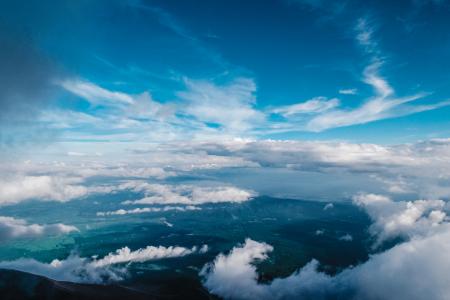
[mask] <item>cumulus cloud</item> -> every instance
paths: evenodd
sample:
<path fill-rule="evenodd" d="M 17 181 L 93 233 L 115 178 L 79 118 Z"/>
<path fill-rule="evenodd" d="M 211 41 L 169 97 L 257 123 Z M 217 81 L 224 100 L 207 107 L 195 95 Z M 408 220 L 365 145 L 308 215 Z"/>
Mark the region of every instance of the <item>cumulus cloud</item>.
<path fill-rule="evenodd" d="M 12 261 L 4 261 L 0 262 L 0 268 L 17 270 L 31 273 L 47 277 L 55 280 L 76 282 L 93 283 L 103 283 L 122 280 L 127 276 L 127 268 L 123 264 L 137 263 L 168 258 L 181 257 L 197 253 L 205 253 L 209 248 L 205 245 L 199 248 L 195 246 L 191 248 L 175 246 L 165 247 L 161 246 L 157 247 L 151 246 L 133 251 L 126 247 L 117 250 L 99 259 L 95 257 L 89 258 L 84 258 L 74 254 L 62 260 L 55 259 L 49 263 L 45 263 L 32 259 L 23 258 Z"/>
<path fill-rule="evenodd" d="M 147 195 L 143 198 L 138 200 L 130 200 L 124 201 L 124 204 L 174 204 L 197 205 L 208 203 L 234 202 L 238 203 L 247 201 L 256 195 L 253 191 L 240 189 L 232 186 L 219 186 L 203 187 L 188 185 L 181 185 L 151 184 L 146 182 L 134 181 L 130 181 L 118 187 L 121 189 L 129 189 L 137 192 L 141 192 Z"/>
<path fill-rule="evenodd" d="M 450 293 L 450 281 L 447 275 L 450 262 L 448 255 L 450 248 L 450 227 L 446 224 L 437 234 L 412 240 L 394 247 L 382 253 L 371 256 L 368 261 L 353 268 L 346 269 L 335 276 L 331 276 L 318 271 L 319 261 L 313 260 L 299 270 L 287 277 L 274 279 L 271 283 L 259 283 L 255 263 L 268 258 L 268 253 L 274 249 L 270 246 L 264 243 L 247 240 L 243 246 L 236 247 L 227 255 L 221 254 L 211 263 L 205 266 L 200 274 L 204 277 L 203 284 L 210 292 L 226 299 L 366 299 L 405 299 L 428 299 L 445 300 Z"/>
<path fill-rule="evenodd" d="M 370 232 L 377 237 L 377 245 L 386 240 L 397 237 L 410 238 L 419 235 L 427 235 L 433 230 L 438 230 L 439 225 L 443 223 L 446 219 L 445 206 L 446 203 L 442 200 L 427 200 L 405 201 L 393 201 L 389 198 L 385 196 L 372 194 L 358 194 L 353 199 L 354 203 L 363 208 L 374 222 L 370 228 Z"/>
<path fill-rule="evenodd" d="M 80 180 L 77 178 L 69 178 L 50 176 L 20 176 L 4 179 L 0 179 L 0 205 L 13 204 L 26 200 L 33 199 L 38 199 L 60 201 L 66 201 L 84 196 L 88 193 L 88 189 L 80 184 Z"/>
<path fill-rule="evenodd" d="M 35 238 L 43 236 L 51 235 L 55 235 L 68 233 L 79 230 L 74 226 L 66 225 L 61 223 L 40 225 L 41 224 L 28 224 L 24 219 L 18 219 L 11 217 L 0 216 L 0 241 L 6 241 L 19 238 Z"/>
<path fill-rule="evenodd" d="M 255 284 L 258 278 L 255 265 L 250 264 L 259 260 L 263 260 L 268 258 L 267 254 L 273 250 L 273 247 L 265 243 L 260 243 L 247 238 L 242 247 L 236 247 L 232 249 L 229 255 L 219 254 L 213 263 L 205 266 L 201 271 L 201 275 L 205 277 L 204 285 L 212 293 L 226 298 L 239 299 L 262 299 L 264 292 L 258 284 Z"/>

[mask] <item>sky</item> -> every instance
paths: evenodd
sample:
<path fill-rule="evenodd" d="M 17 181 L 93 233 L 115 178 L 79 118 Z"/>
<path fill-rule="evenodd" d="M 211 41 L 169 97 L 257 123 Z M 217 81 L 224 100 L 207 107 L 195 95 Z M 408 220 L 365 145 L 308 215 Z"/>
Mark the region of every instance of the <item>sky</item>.
<path fill-rule="evenodd" d="M 280 299 L 306 297 L 324 299 L 336 297 L 362 299 L 448 299 L 449 291 L 450 200 L 450 0 L 357 1 L 353 0 L 165 1 L 148 0 L 0 1 L 0 242 L 9 244 L 3 249 L 12 260 L 0 259 L 0 267 L 32 272 L 60 280 L 79 282 L 101 282 L 105 276 L 119 282 L 129 265 L 117 269 L 114 265 L 212 253 L 211 260 L 194 275 L 209 292 L 228 299 Z M 57 247 L 59 242 L 47 243 L 49 238 L 87 238 L 103 225 L 112 234 L 130 220 L 147 224 L 149 214 L 162 214 L 155 225 L 173 231 L 186 225 L 171 223 L 170 216 L 201 211 L 228 205 L 237 207 L 249 201 L 257 207 L 264 196 L 274 197 L 277 205 L 296 199 L 324 202 L 320 212 L 331 216 L 339 205 L 352 205 L 367 216 L 368 256 L 366 262 L 346 267 L 333 276 L 322 272 L 327 266 L 314 259 L 288 276 L 261 283 L 255 263 L 267 260 L 278 245 L 250 236 L 241 241 L 227 241 L 227 247 L 209 249 L 205 239 L 194 245 L 158 245 L 154 239 L 134 249 L 124 242 L 111 248 L 95 247 L 104 252 L 91 257 L 70 253 L 71 249 Z M 24 258 L 19 243 L 24 240 L 55 250 L 55 261 L 40 261 L 38 256 Z M 336 245 L 353 240 L 351 234 L 334 235 Z M 324 234 L 319 228 L 313 238 Z"/>
<path fill-rule="evenodd" d="M 199 141 L 245 139 L 256 140 L 324 140 L 387 144 L 395 144 L 447 137 L 450 129 L 450 89 L 449 85 L 450 53 L 448 14 L 450 6 L 447 1 L 410 0 L 406 1 L 328 1 L 324 0 L 246 1 L 141 1 L 1 1 L 0 34 L 5 51 L 1 51 L 2 103 L 1 151 L 9 154 L 23 151 L 23 143 L 44 149 L 62 147 L 69 152 L 106 152 L 100 142 L 127 144 L 132 148 L 143 143 L 189 140 Z"/>

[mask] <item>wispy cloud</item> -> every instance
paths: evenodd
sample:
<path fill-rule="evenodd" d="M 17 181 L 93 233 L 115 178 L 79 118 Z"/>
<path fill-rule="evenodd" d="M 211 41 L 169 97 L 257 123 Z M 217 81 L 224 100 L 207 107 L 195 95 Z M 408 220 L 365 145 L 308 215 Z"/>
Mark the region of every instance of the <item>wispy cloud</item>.
<path fill-rule="evenodd" d="M 271 112 L 276 114 L 280 114 L 286 117 L 301 114 L 321 113 L 334 108 L 340 105 L 340 100 L 336 98 L 328 99 L 325 97 L 318 97 L 311 99 L 304 102 L 286 106 L 278 107 L 272 110 Z"/>
<path fill-rule="evenodd" d="M 68 79 L 58 83 L 63 87 L 63 88 L 87 100 L 92 104 L 96 105 L 101 104 L 117 105 L 122 104 L 131 104 L 134 102 L 133 98 L 129 95 L 125 93 L 112 91 L 106 89 L 87 81 L 76 79 Z"/>
<path fill-rule="evenodd" d="M 348 95 L 356 95 L 358 91 L 357 90 L 356 88 L 351 88 L 353 89 L 341 89 L 337 92 L 339 92 L 339 94 Z"/>
<path fill-rule="evenodd" d="M 183 112 L 196 118 L 196 119 L 205 123 L 214 124 L 220 127 L 226 132 L 243 133 L 253 128 L 264 121 L 264 114 L 253 107 L 256 101 L 254 94 L 256 91 L 256 86 L 252 79 L 244 78 L 238 78 L 226 85 L 219 86 L 206 81 L 200 81 L 186 80 L 187 90 L 179 93 L 178 96 L 186 102 Z"/>
<path fill-rule="evenodd" d="M 367 19 L 362 18 L 358 20 L 356 27 L 356 40 L 370 57 L 370 62 L 363 72 L 362 81 L 371 86 L 374 92 L 374 96 L 366 99 L 362 105 L 352 108 L 339 108 L 337 104 L 341 103 L 336 99 L 334 105 L 322 106 L 328 109 L 320 110 L 309 110 L 316 114 L 308 120 L 302 119 L 300 123 L 296 119 L 290 118 L 287 123 L 280 127 L 280 131 L 289 131 L 294 129 L 318 132 L 334 128 L 368 123 L 379 120 L 404 116 L 419 112 L 436 109 L 445 106 L 450 105 L 450 101 L 447 100 L 424 105 L 406 105 L 417 100 L 423 99 L 429 95 L 429 93 L 421 92 L 402 97 L 397 96 L 395 91 L 387 79 L 380 75 L 384 61 L 380 54 L 378 44 L 374 39 L 375 30 Z M 291 106 L 291 110 L 297 107 L 308 107 L 313 103 L 309 101 Z M 340 94 L 356 94 L 356 90 L 351 89 L 349 90 L 341 90 Z M 285 116 L 290 116 L 285 112 L 290 110 L 286 109 L 276 110 Z"/>

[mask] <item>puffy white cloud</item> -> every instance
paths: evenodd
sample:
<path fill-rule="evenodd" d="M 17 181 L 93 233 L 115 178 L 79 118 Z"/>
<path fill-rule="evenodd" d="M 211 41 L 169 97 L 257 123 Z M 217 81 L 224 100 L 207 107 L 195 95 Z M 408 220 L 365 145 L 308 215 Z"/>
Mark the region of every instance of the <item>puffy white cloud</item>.
<path fill-rule="evenodd" d="M 277 278 L 269 283 L 259 283 L 255 265 L 255 261 L 267 259 L 267 255 L 273 249 L 270 245 L 249 240 L 241 247 L 236 247 L 227 255 L 220 254 L 213 263 L 206 265 L 200 274 L 204 277 L 203 284 L 210 292 L 226 299 L 366 299 L 395 299 L 399 300 L 422 299 L 446 300 L 450 292 L 450 280 L 447 273 L 450 266 L 448 255 L 450 248 L 450 227 L 446 224 L 434 235 L 415 239 L 396 246 L 382 253 L 371 256 L 368 261 L 353 268 L 348 268 L 333 277 L 321 272 L 317 271 L 319 263 L 314 259 L 304 267 L 285 278 Z"/>
<path fill-rule="evenodd" d="M 0 179 L 0 205 L 13 204 L 26 200 L 33 199 L 38 199 L 60 201 L 66 201 L 84 196 L 88 193 L 88 189 L 80 184 L 81 180 L 78 178 L 68 178 L 52 176 L 19 176 L 5 179 Z"/>
<path fill-rule="evenodd" d="M 175 246 L 165 247 L 161 246 L 157 247 L 151 246 L 133 251 L 126 247 L 117 250 L 99 259 L 95 257 L 89 258 L 84 258 L 74 254 L 65 259 L 61 260 L 55 259 L 49 263 L 45 263 L 32 259 L 23 258 L 12 261 L 4 261 L 0 262 L 0 268 L 18 270 L 44 276 L 56 280 L 76 282 L 99 283 L 122 280 L 127 274 L 127 268 L 122 265 L 126 263 L 135 263 L 162 259 L 169 258 L 180 257 L 197 253 L 205 253 L 209 248 L 205 245 L 199 248 L 195 246 L 190 248 Z"/>
<path fill-rule="evenodd" d="M 361 207 L 367 212 L 374 223 L 370 226 L 370 232 L 378 237 L 376 245 L 388 239 L 398 237 L 411 237 L 419 235 L 429 234 L 433 230 L 438 230 L 437 226 L 445 222 L 446 214 L 444 211 L 446 203 L 442 200 L 427 200 L 405 201 L 393 201 L 389 198 L 381 195 L 367 194 L 359 194 L 354 197 L 354 202 Z"/>
<path fill-rule="evenodd" d="M 220 186 L 218 187 L 194 187 L 192 190 L 192 203 L 195 204 L 211 203 L 230 202 L 244 202 L 255 196 L 255 194 L 253 191 L 245 190 L 230 186 Z"/>
<path fill-rule="evenodd" d="M 123 209 L 119 209 L 114 211 L 101 212 L 97 212 L 96 216 L 105 216 L 118 215 L 137 214 L 155 212 L 177 211 L 188 211 L 201 210 L 201 208 L 196 206 L 166 206 L 164 207 L 152 207 L 138 208 L 127 210 Z"/>
<path fill-rule="evenodd" d="M 265 243 L 260 243 L 247 238 L 242 247 L 236 247 L 232 249 L 229 255 L 219 254 L 213 263 L 207 265 L 201 270 L 201 275 L 205 277 L 204 285 L 212 293 L 225 298 L 236 299 L 262 299 L 265 295 L 264 288 L 256 283 L 258 277 L 256 272 L 256 268 L 252 263 L 259 260 L 267 259 L 267 254 L 273 250 L 273 247 Z"/>
<path fill-rule="evenodd" d="M 238 203 L 247 201 L 256 195 L 253 191 L 240 189 L 232 186 L 214 186 L 202 187 L 190 185 L 174 185 L 152 184 L 146 182 L 134 181 L 130 181 L 119 186 L 119 189 L 129 189 L 138 192 L 142 192 L 146 195 L 144 198 L 137 200 L 129 200 L 122 202 L 125 204 L 174 204 L 197 205 L 208 203 L 234 202 Z"/>
<path fill-rule="evenodd" d="M 28 224 L 24 219 L 18 219 L 11 217 L 0 216 L 0 241 L 5 241 L 18 238 L 33 238 L 50 235 L 55 235 L 68 233 L 79 230 L 74 226 L 66 225 L 61 223 L 53 224 L 39 225 L 41 224 Z"/>

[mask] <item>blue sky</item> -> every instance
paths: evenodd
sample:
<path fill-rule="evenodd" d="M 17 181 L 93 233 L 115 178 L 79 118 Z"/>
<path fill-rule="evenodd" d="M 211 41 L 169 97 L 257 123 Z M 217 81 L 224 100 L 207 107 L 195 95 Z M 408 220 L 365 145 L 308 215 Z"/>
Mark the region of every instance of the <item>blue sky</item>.
<path fill-rule="evenodd" d="M 447 137 L 450 131 L 450 39 L 448 14 L 450 5 L 447 1 L 416 0 L 406 1 L 329 1 L 323 0 L 249 1 L 30 1 L 25 4 L 12 1 L 3 1 L 0 16 L 3 37 L 7 44 L 21 49 L 14 59 L 20 61 L 17 90 L 3 96 L 5 109 L 16 116 L 15 122 L 8 121 L 11 114 L 4 114 L 4 140 L 29 139 L 30 128 L 37 128 L 36 133 L 48 132 L 38 140 L 55 139 L 61 142 L 119 141 L 135 143 L 190 139 L 200 140 L 238 138 L 265 139 L 338 140 L 391 144 Z M 6 50 L 2 59 L 11 61 Z"/>
<path fill-rule="evenodd" d="M 79 281 L 76 275 L 93 273 L 99 279 L 109 266 L 98 268 L 99 257 L 140 256 L 148 248 L 132 249 L 132 237 L 145 236 L 145 245 L 159 245 L 144 225 L 150 221 L 176 234 L 165 234 L 163 243 L 188 241 L 195 236 L 203 241 L 184 250 L 201 253 L 203 244 L 216 240 L 225 242 L 223 248 L 212 245 L 211 272 L 201 272 L 198 283 L 214 293 L 216 280 L 221 284 L 220 274 L 226 274 L 218 296 L 242 298 L 236 291 L 251 298 L 268 299 L 317 294 L 319 298 L 351 290 L 357 299 L 440 299 L 449 294 L 450 196 L 450 0 L 278 0 L 177 1 L 123 0 L 1 0 L 0 5 L 0 242 L 12 241 L 0 255 L 0 267 L 28 271 L 61 280 Z M 304 212 L 305 223 L 291 223 L 296 227 L 319 226 L 307 234 L 318 240 L 332 235 L 341 254 L 343 242 L 367 242 L 367 260 L 332 277 L 318 271 L 318 262 L 289 267 L 297 272 L 259 284 L 254 261 L 235 256 L 267 259 L 270 240 L 235 240 L 195 233 L 186 240 L 179 233 L 191 234 L 190 221 L 171 217 L 208 208 L 208 219 L 218 213 L 247 229 L 247 220 L 262 230 L 261 235 L 282 237 L 289 229 L 282 224 L 296 220 L 287 216 L 251 220 L 213 210 L 227 203 L 238 206 L 251 200 L 257 211 L 273 212 L 260 204 L 259 196 L 276 197 L 276 205 L 291 213 L 290 199 L 324 201 L 319 211 L 350 228 L 354 218 L 346 212 L 341 222 L 335 213 L 341 204 L 352 204 L 368 214 L 371 224 L 364 238 L 340 232 L 339 226 L 324 234 L 325 219 L 316 219 Z M 96 251 L 80 257 L 68 254 L 82 245 Z M 288 252 L 270 261 L 279 271 L 278 258 L 293 258 Z M 274 231 L 259 221 L 283 225 Z M 104 234 L 126 234 L 126 239 L 108 238 Z M 226 268 L 216 263 L 221 259 L 234 262 Z M 301 231 L 292 231 L 301 242 L 306 241 Z M 226 221 L 215 231 L 228 233 Z M 369 245 L 368 238 L 390 243 Z M 137 261 L 119 258 L 117 262 L 129 264 Z M 322 261 L 319 270 L 332 270 Z M 290 236 L 288 247 L 298 250 Z M 201 218 L 191 221 L 204 226 Z M 61 243 L 52 237 L 61 234 Z M 162 214 L 151 221 L 154 213 Z M 227 253 L 213 258 L 220 251 Z"/>

